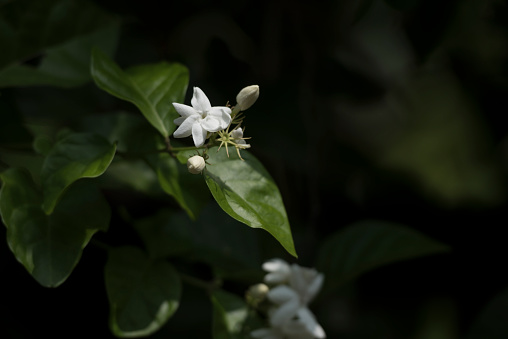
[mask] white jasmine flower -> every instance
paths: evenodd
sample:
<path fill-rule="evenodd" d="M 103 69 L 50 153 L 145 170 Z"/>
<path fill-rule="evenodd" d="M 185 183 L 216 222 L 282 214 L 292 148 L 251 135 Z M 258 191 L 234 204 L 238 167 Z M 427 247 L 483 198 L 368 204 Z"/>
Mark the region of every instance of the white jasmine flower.
<path fill-rule="evenodd" d="M 287 282 L 291 273 L 291 268 L 287 262 L 281 259 L 275 258 L 265 262 L 262 266 L 263 270 L 269 272 L 264 278 L 264 282 L 271 284 L 279 284 Z"/>
<path fill-rule="evenodd" d="M 316 320 L 314 314 L 309 310 L 308 305 L 318 293 L 324 281 L 324 276 L 313 269 L 301 267 L 295 264 L 291 265 L 280 259 L 273 259 L 264 263 L 262 267 L 265 271 L 270 272 L 264 277 L 265 282 L 279 285 L 269 290 L 267 297 L 276 306 L 270 309 L 269 315 L 270 329 L 259 329 L 264 331 L 254 333 L 251 335 L 259 334 L 258 338 L 289 338 L 293 339 L 316 338 L 327 338 L 323 329 Z"/>
<path fill-rule="evenodd" d="M 307 304 L 304 299 L 301 298 L 298 292 L 285 285 L 280 285 L 268 291 L 268 299 L 279 306 L 273 310 L 269 317 L 272 327 L 277 328 L 285 328 L 284 333 L 290 330 L 294 330 L 297 333 L 301 333 L 303 328 L 308 334 L 312 335 L 311 338 L 326 338 L 325 332 L 316 320 L 312 312 L 308 309 Z M 298 332 L 295 330 L 295 326 L 299 328 Z"/>
<path fill-rule="evenodd" d="M 253 85 L 243 88 L 238 94 L 236 98 L 238 108 L 239 107 L 240 111 L 242 111 L 246 110 L 252 106 L 258 98 L 259 96 L 259 86 L 257 85 Z"/>
<path fill-rule="evenodd" d="M 193 174 L 200 174 L 204 169 L 206 165 L 205 161 L 203 157 L 198 155 L 194 155 L 196 156 L 190 157 L 187 161 L 187 167 L 189 172 Z"/>
<path fill-rule="evenodd" d="M 231 121 L 231 109 L 227 107 L 223 106 L 212 107 L 208 98 L 200 88 L 194 86 L 194 92 L 191 101 L 192 107 L 178 103 L 172 103 L 176 110 L 182 116 L 174 120 L 173 122 L 180 127 L 172 134 L 176 138 L 183 138 L 192 135 L 194 143 L 196 147 L 202 146 L 207 138 L 209 132 L 213 133 L 225 129 Z"/>
<path fill-rule="evenodd" d="M 246 143 L 246 141 L 243 137 L 243 130 L 239 127 L 238 127 L 230 133 L 233 140 L 237 145 L 237 147 L 244 149 L 250 148 L 252 146 L 251 145 Z"/>

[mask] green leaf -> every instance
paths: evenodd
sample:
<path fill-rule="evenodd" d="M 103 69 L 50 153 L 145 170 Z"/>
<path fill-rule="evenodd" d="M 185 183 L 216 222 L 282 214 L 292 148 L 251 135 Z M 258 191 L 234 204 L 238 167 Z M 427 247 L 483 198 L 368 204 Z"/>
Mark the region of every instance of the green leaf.
<path fill-rule="evenodd" d="M 163 190 L 168 194 L 175 198 L 178 203 L 187 213 L 191 219 L 195 220 L 201 210 L 209 199 L 209 194 L 203 181 L 200 176 L 190 174 L 185 166 L 182 166 L 177 160 L 167 153 L 160 153 L 157 157 L 155 167 L 159 182 Z"/>
<path fill-rule="evenodd" d="M 110 251 L 108 261 L 105 268 L 105 281 L 110 307 L 110 328 L 114 334 L 120 337 L 130 337 L 147 336 L 158 330 L 174 313 L 179 305 L 181 286 L 179 275 L 169 263 L 161 260 L 152 260 L 138 248 L 125 246 Z"/>
<path fill-rule="evenodd" d="M 375 268 L 395 262 L 448 251 L 449 247 L 405 226 L 379 221 L 363 221 L 351 225 L 327 238 L 320 250 L 317 261 L 317 268 L 324 273 L 326 277 L 325 282 L 326 288 L 336 288 L 366 272 Z"/>
<path fill-rule="evenodd" d="M 67 187 L 75 181 L 81 178 L 90 178 L 99 176 L 105 171 L 113 159 L 116 149 L 116 145 L 112 145 L 105 139 L 99 135 L 88 133 L 78 133 L 74 134 L 68 134 L 57 142 L 48 154 L 43 164 L 41 172 L 41 179 L 43 191 L 43 209 L 47 214 L 51 214 L 58 202 L 61 195 Z"/>
<path fill-rule="evenodd" d="M 17 0 L 3 5 L 0 12 L 0 59 L 0 69 L 19 61 L 32 57 L 42 50 L 61 43 L 74 37 L 92 32 L 109 23 L 111 18 L 91 2 L 82 0 Z"/>
<path fill-rule="evenodd" d="M 108 55 L 112 55 L 115 51 L 119 34 L 119 21 L 113 21 L 112 23 L 101 29 L 85 35 L 79 36 L 60 45 L 46 50 L 46 55 L 37 69 L 26 65 L 13 65 L 0 72 L 0 87 L 25 86 L 35 86 L 48 85 L 62 87 L 67 87 L 80 86 L 91 80 L 90 69 L 90 57 L 93 46 L 96 46 L 105 51 Z"/>
<path fill-rule="evenodd" d="M 211 299 L 213 307 L 212 320 L 212 339 L 229 339 L 240 338 L 244 322 L 246 321 L 248 314 L 248 309 L 246 304 L 243 299 L 235 295 L 222 290 L 214 290 L 211 296 Z"/>
<path fill-rule="evenodd" d="M 263 274 L 260 268 L 262 263 L 259 251 L 259 243 L 254 230 L 246 229 L 237 221 L 226 216 L 216 204 L 208 204 L 204 209 L 197 220 L 193 222 L 183 213 L 172 213 L 165 208 L 155 215 L 137 221 L 135 227 L 142 239 L 151 257 L 160 258 L 175 256 L 184 256 L 189 259 L 207 263 L 212 266 L 216 274 L 223 278 L 241 280 L 247 280 L 254 277 L 261 279 Z"/>
<path fill-rule="evenodd" d="M 252 154 L 243 151 L 244 162 L 233 153 L 229 159 L 224 149 L 217 153 L 217 147 L 209 149 L 209 165 L 204 172 L 205 180 L 214 198 L 224 211 L 237 220 L 251 227 L 264 229 L 274 236 L 291 255 L 297 257 L 288 220 L 282 198 L 276 184 L 264 167 Z"/>
<path fill-rule="evenodd" d="M 92 76 L 97 86 L 114 96 L 134 104 L 151 124 L 165 137 L 169 137 L 175 129 L 173 120 L 179 116 L 171 103 L 175 102 L 183 102 L 187 88 L 189 75 L 186 67 L 177 63 L 168 63 L 164 62 L 133 67 L 124 72 L 112 60 L 99 50 L 95 49 L 92 54 L 92 63 L 91 68 Z"/>
<path fill-rule="evenodd" d="M 42 197 L 30 176 L 25 170 L 11 168 L 1 174 L 3 184 L 0 194 L 0 210 L 4 223 L 7 227 L 7 242 L 12 252 L 34 278 L 42 285 L 48 287 L 56 287 L 65 281 L 79 261 L 83 249 L 88 243 L 94 233 L 99 230 L 106 231 L 109 225 L 110 211 L 108 204 L 94 185 L 78 183 L 70 187 L 65 193 L 61 203 L 57 206 L 52 215 L 48 216 L 40 209 Z"/>
<path fill-rule="evenodd" d="M 484 338 L 495 339 L 502 339 L 508 337 L 508 325 L 506 321 L 506 315 L 508 311 L 508 289 L 506 289 L 493 298 L 479 314 L 479 316 L 474 321 L 468 334 L 467 339 L 480 339 Z"/>

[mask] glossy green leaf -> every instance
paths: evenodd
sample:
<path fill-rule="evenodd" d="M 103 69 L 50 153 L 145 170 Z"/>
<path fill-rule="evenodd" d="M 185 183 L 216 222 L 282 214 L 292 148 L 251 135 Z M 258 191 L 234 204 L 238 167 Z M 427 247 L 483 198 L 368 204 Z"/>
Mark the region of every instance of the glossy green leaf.
<path fill-rule="evenodd" d="M 207 166 L 204 174 L 207 185 L 215 199 L 224 211 L 237 220 L 251 227 L 264 229 L 274 236 L 289 253 L 297 257 L 288 220 L 282 198 L 276 184 L 264 167 L 253 155 L 245 151 L 242 152 L 242 156 L 246 161 L 240 160 L 234 151 L 228 159 L 224 148 L 219 151 L 214 147 L 207 153 L 210 157 L 208 161 L 211 165 Z"/>
<path fill-rule="evenodd" d="M 326 275 L 325 283 L 327 288 L 335 288 L 354 278 L 372 269 L 395 262 L 448 251 L 449 247 L 405 226 L 379 221 L 364 221 L 349 226 L 327 238 L 319 252 L 317 263 L 317 268 Z"/>
<path fill-rule="evenodd" d="M 48 154 L 43 164 L 41 174 L 41 178 L 43 193 L 43 209 L 47 214 L 51 214 L 64 190 L 75 181 L 81 178 L 90 178 L 99 176 L 105 171 L 113 159 L 116 149 L 116 145 L 112 145 L 105 139 L 97 134 L 85 133 L 78 133 L 74 134 L 68 134 L 57 142 Z"/>
<path fill-rule="evenodd" d="M 242 329 L 248 315 L 248 309 L 245 301 L 241 298 L 235 295 L 222 290 L 216 290 L 211 294 L 211 299 L 213 307 L 212 320 L 212 339 L 227 339 L 244 338 L 241 335 Z"/>
<path fill-rule="evenodd" d="M 182 102 L 185 96 L 189 76 L 187 68 L 181 64 L 163 62 L 155 64 L 137 66 L 129 69 L 124 72 L 106 55 L 96 48 L 92 54 L 92 63 L 91 68 L 92 76 L 97 86 L 114 96 L 132 103 L 137 106 L 145 117 L 164 137 L 168 137 L 176 129 L 173 120 L 179 116 L 171 103 L 176 102 Z"/>
<path fill-rule="evenodd" d="M 76 36 L 87 34 L 111 22 L 111 17 L 95 6 L 92 2 L 83 0 L 17 0 L 3 5 L 0 12 L 0 60 L 0 70 L 7 66 L 34 56 L 39 52 L 49 47 L 59 44 Z"/>
<path fill-rule="evenodd" d="M 109 258 L 105 268 L 105 282 L 110 305 L 110 328 L 114 334 L 120 337 L 131 337 L 146 336 L 158 330 L 174 313 L 178 308 L 181 290 L 181 282 L 178 274 L 168 262 L 160 260 L 152 260 L 143 252 L 139 249 L 134 247 L 122 247 L 110 251 Z"/>
<path fill-rule="evenodd" d="M 5 69 L 0 72 L 0 87 L 25 86 L 37 86 L 46 85 L 62 87 L 71 87 L 81 85 L 91 80 L 90 69 L 90 57 L 93 46 L 99 47 L 109 55 L 112 55 L 115 51 L 119 34 L 119 22 L 115 21 L 105 27 L 85 35 L 79 36 L 60 45 L 50 48 L 46 51 L 45 56 L 41 63 L 37 68 L 26 65 L 14 65 Z"/>
<path fill-rule="evenodd" d="M 83 249 L 88 243 L 94 233 L 99 230 L 106 231 L 109 225 L 110 211 L 108 204 L 94 185 L 78 183 L 72 186 L 66 191 L 62 200 L 51 215 L 46 215 L 41 209 L 42 196 L 28 173 L 24 170 L 11 168 L 1 174 L 3 184 L 0 194 L 0 210 L 4 223 L 7 227 L 7 241 L 10 249 L 31 275 L 42 285 L 48 287 L 56 287 L 65 281 L 79 261 Z"/>

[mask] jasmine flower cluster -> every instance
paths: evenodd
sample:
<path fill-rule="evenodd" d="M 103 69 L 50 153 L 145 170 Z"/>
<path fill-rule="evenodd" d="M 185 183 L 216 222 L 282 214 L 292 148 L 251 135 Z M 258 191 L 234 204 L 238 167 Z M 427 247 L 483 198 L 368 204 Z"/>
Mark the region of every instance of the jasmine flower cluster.
<path fill-rule="evenodd" d="M 269 290 L 266 295 L 268 299 L 273 305 L 268 312 L 268 319 L 271 327 L 258 329 L 250 333 L 253 338 L 264 339 L 302 339 L 327 338 L 323 329 L 316 320 L 314 314 L 309 310 L 308 305 L 318 293 L 324 281 L 324 275 L 311 268 L 305 268 L 295 264 L 290 265 L 282 259 L 273 259 L 262 264 L 263 269 L 268 272 L 264 278 L 265 283 L 273 286 Z"/>

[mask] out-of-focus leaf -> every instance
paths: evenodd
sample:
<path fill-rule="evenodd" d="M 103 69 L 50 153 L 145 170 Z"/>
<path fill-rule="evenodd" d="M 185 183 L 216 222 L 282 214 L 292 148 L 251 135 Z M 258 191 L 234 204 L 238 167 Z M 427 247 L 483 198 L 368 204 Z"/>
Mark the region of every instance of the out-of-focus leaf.
<path fill-rule="evenodd" d="M 32 142 L 32 137 L 29 132 L 23 124 L 23 119 L 20 113 L 16 110 L 15 105 L 11 102 L 10 98 L 6 98 L 6 95 L 0 95 L 0 110 L 2 119 L 2 123 L 0 125 L 0 146 L 5 145 L 15 147 L 20 144 L 26 144 Z"/>
<path fill-rule="evenodd" d="M 248 309 L 245 301 L 241 298 L 235 295 L 222 290 L 215 290 L 211 295 L 211 299 L 213 307 L 212 320 L 212 339 L 230 339 L 243 338 L 245 337 L 240 335 L 245 321 L 246 321 L 248 314 Z"/>
<path fill-rule="evenodd" d="M 327 238 L 320 249 L 317 261 L 317 268 L 326 275 L 325 284 L 327 289 L 338 287 L 347 282 L 372 269 L 395 262 L 448 251 L 449 247 L 405 226 L 379 221 L 364 221 L 349 226 Z"/>
<path fill-rule="evenodd" d="M 109 258 L 105 268 L 105 282 L 110 305 L 110 329 L 118 337 L 136 337 L 150 335 L 159 329 L 172 316 L 179 306 L 181 290 L 180 277 L 171 264 L 162 260 L 152 260 L 143 252 L 139 249 L 134 247 L 121 247 L 110 251 Z"/>
<path fill-rule="evenodd" d="M 59 44 L 76 36 L 87 34 L 109 23 L 111 18 L 91 2 L 82 0 L 18 0 L 3 5 L 0 12 L 0 59 L 0 70 L 6 66 L 33 56 L 38 52 L 49 47 Z"/>
<path fill-rule="evenodd" d="M 3 184 L 0 194 L 0 210 L 3 222 L 7 227 L 7 239 L 10 249 L 31 275 L 42 285 L 48 287 L 55 287 L 64 282 L 71 273 L 81 257 L 82 251 L 96 231 L 100 230 L 105 231 L 109 227 L 110 211 L 108 204 L 94 185 L 78 183 L 70 187 L 65 193 L 61 202 L 50 216 L 46 215 L 41 208 L 42 196 L 27 171 L 12 168 L 0 174 Z"/>
<path fill-rule="evenodd" d="M 218 275 L 225 278 L 245 280 L 254 277 L 262 277 L 260 256 L 257 238 L 253 231 L 240 226 L 239 222 L 226 216 L 214 203 L 205 207 L 197 220 L 193 222 L 183 213 L 172 213 L 166 210 L 161 211 L 154 216 L 140 220 L 136 224 L 136 229 L 140 235 L 151 257 L 156 258 L 171 256 L 184 256 L 190 259 L 208 263 L 215 269 Z"/>
<path fill-rule="evenodd" d="M 167 153 L 160 153 L 155 159 L 155 169 L 161 186 L 164 191 L 173 197 L 192 219 L 196 219 L 199 213 L 209 199 L 209 195 L 204 182 L 200 176 L 194 175 L 189 173 L 186 167 L 181 165 L 178 161 Z"/>
<path fill-rule="evenodd" d="M 484 338 L 495 339 L 503 339 L 508 337 L 508 324 L 506 321 L 506 315 L 508 312 L 508 288 L 500 293 L 492 300 L 491 300 L 473 323 L 468 334 L 467 339 L 480 339 Z"/>
<path fill-rule="evenodd" d="M 64 190 L 72 183 L 81 178 L 90 178 L 99 176 L 105 171 L 113 159 L 116 149 L 116 145 L 111 145 L 106 139 L 96 134 L 79 133 L 68 135 L 57 142 L 48 154 L 45 160 L 42 168 L 41 177 L 43 192 L 43 209 L 47 214 L 51 214 Z"/>
<path fill-rule="evenodd" d="M 176 102 L 182 102 L 186 93 L 189 75 L 186 67 L 180 64 L 163 62 L 155 64 L 137 66 L 129 69 L 124 72 L 112 60 L 99 50 L 95 49 L 92 54 L 92 64 L 91 68 L 92 76 L 97 86 L 114 96 L 132 103 L 137 106 L 148 121 L 165 137 L 169 137 L 176 127 L 172 121 L 179 116 L 171 103 Z"/>
<path fill-rule="evenodd" d="M 253 228 L 261 228 L 269 232 L 293 256 L 297 256 L 294 246 L 290 227 L 281 195 L 276 184 L 261 163 L 250 153 L 243 151 L 244 162 L 233 153 L 231 157 L 227 156 L 225 149 L 218 152 L 216 147 L 209 149 L 209 165 L 204 172 L 204 176 L 209 189 L 220 207 L 233 218 Z"/>
<path fill-rule="evenodd" d="M 398 100 L 401 106 L 399 114 L 404 115 L 407 120 L 401 125 L 400 134 L 393 133 L 394 137 L 384 150 L 377 153 L 383 166 L 391 170 L 401 171 L 414 177 L 425 194 L 438 198 L 440 202 L 453 206 L 464 203 L 477 203 L 487 205 L 498 204 L 503 198 L 503 178 L 495 158 L 489 151 L 491 141 L 481 121 L 476 118 L 475 106 L 460 88 L 460 84 L 452 76 L 444 74 L 438 75 L 418 75 L 405 86 L 403 92 L 393 96 L 392 101 Z"/>
<path fill-rule="evenodd" d="M 105 27 L 88 34 L 77 37 L 58 46 L 48 49 L 45 56 L 40 65 L 36 68 L 25 65 L 14 65 L 5 69 L 0 72 L 0 87 L 27 86 L 37 86 L 46 85 L 62 87 L 68 87 L 79 86 L 91 80 L 90 69 L 90 57 L 92 48 L 96 46 L 100 48 L 107 54 L 111 56 L 115 51 L 119 34 L 119 22 L 115 21 Z"/>

